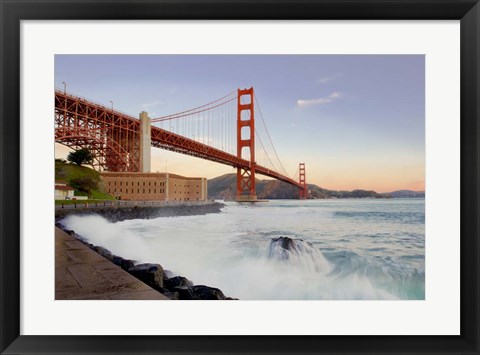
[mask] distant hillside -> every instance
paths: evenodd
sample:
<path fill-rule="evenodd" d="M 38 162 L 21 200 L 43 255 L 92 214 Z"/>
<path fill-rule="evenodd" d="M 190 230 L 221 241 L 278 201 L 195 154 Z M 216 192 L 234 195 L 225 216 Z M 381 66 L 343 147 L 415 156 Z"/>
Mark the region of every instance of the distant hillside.
<path fill-rule="evenodd" d="M 402 190 L 397 190 L 397 191 L 390 192 L 390 195 L 394 198 L 424 198 L 425 196 L 425 192 L 423 191 Z"/>
<path fill-rule="evenodd" d="M 256 185 L 257 197 L 261 199 L 298 199 L 298 188 L 283 182 L 276 180 L 262 180 L 256 179 Z M 308 184 L 309 194 L 309 198 L 323 199 L 336 198 L 390 198 L 390 194 L 380 194 L 374 191 L 359 190 L 347 191 L 337 191 L 324 189 L 312 184 Z M 227 174 L 208 180 L 208 198 L 231 200 L 235 199 L 236 189 L 236 174 Z"/>

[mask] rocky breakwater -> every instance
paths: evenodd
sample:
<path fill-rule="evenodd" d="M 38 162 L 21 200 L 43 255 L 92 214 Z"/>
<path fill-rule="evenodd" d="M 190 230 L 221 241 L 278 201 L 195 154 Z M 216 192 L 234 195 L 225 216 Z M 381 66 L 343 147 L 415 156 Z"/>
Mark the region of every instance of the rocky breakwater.
<path fill-rule="evenodd" d="M 57 221 L 70 214 L 84 215 L 97 214 L 102 216 L 111 222 L 116 222 L 131 219 L 151 219 L 161 217 L 169 217 L 195 215 L 202 215 L 212 213 L 219 213 L 225 205 L 218 202 L 212 202 L 208 203 L 182 203 L 171 205 L 170 204 L 145 206 L 140 205 L 126 206 L 118 205 L 103 207 L 95 207 L 92 203 L 90 208 L 85 208 L 55 209 L 55 217 Z"/>
<path fill-rule="evenodd" d="M 220 289 L 204 285 L 196 285 L 190 280 L 185 277 L 177 275 L 168 270 L 164 270 L 160 264 L 154 263 L 142 263 L 138 264 L 134 261 L 115 255 L 105 248 L 100 246 L 96 246 L 86 241 L 72 230 L 66 229 L 60 222 L 55 225 L 60 228 L 86 245 L 108 260 L 120 267 L 135 277 L 172 300 L 238 300 L 235 298 L 227 297 Z"/>

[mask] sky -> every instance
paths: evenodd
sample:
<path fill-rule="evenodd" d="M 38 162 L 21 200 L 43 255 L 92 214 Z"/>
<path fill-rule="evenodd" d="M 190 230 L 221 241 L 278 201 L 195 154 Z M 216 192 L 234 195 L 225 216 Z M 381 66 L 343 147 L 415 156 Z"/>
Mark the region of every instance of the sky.
<path fill-rule="evenodd" d="M 55 55 L 55 88 L 63 90 L 65 81 L 67 92 L 77 95 L 123 112 L 135 117 L 142 111 L 147 111 L 152 118 L 187 110 L 215 100 L 239 88 L 255 87 L 255 96 L 276 151 L 288 174 L 292 177 L 298 176 L 298 163 L 305 162 L 307 182 L 329 189 L 340 190 L 366 189 L 384 193 L 400 189 L 425 190 L 425 61 L 423 55 Z M 152 171 L 167 171 L 187 176 L 200 176 L 210 178 L 237 171 L 231 167 L 158 149 L 152 148 Z M 68 148 L 56 144 L 55 154 L 57 158 L 66 158 Z M 256 111 L 256 127 L 261 127 Z"/>

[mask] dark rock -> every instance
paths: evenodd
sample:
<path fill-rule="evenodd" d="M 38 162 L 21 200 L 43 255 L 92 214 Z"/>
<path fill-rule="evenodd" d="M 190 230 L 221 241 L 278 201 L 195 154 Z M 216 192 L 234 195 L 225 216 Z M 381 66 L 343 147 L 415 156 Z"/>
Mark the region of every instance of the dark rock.
<path fill-rule="evenodd" d="M 98 246 L 94 246 L 92 249 L 94 250 L 102 256 L 108 260 L 112 261 L 113 259 L 113 254 L 108 250 L 102 247 Z"/>
<path fill-rule="evenodd" d="M 119 256 L 115 256 L 117 255 L 113 256 L 112 261 L 115 264 L 119 266 L 123 269 L 128 271 L 128 270 L 134 266 L 134 262 L 131 260 L 125 259 Z"/>
<path fill-rule="evenodd" d="M 172 278 L 176 276 L 172 271 L 165 269 L 164 270 L 164 279 L 167 278 Z"/>
<path fill-rule="evenodd" d="M 198 299 L 194 294 L 191 288 L 186 286 L 180 286 L 182 287 L 177 287 L 171 290 L 172 291 L 178 293 L 179 299 L 182 300 L 191 300 Z"/>
<path fill-rule="evenodd" d="M 186 287 L 193 286 L 193 282 L 184 277 L 178 276 L 177 276 L 170 278 L 165 278 L 165 275 L 164 277 L 164 281 L 163 279 L 164 287 L 168 289 L 173 289 L 177 287 Z"/>
<path fill-rule="evenodd" d="M 139 264 L 132 267 L 128 269 L 128 272 L 139 279 L 155 289 L 159 288 L 163 288 L 163 270 L 162 266 L 158 264 L 153 264 L 147 263 L 145 264 Z"/>
<path fill-rule="evenodd" d="M 287 250 L 291 250 L 295 248 L 294 241 L 294 240 L 288 237 L 284 237 L 283 236 L 276 238 L 272 238 L 271 241 L 272 244 L 276 244 Z M 299 239 L 297 239 L 301 241 L 303 240 Z"/>
<path fill-rule="evenodd" d="M 240 299 L 236 298 L 226 297 L 226 300 L 238 300 Z"/>
<path fill-rule="evenodd" d="M 191 288 L 196 299 L 205 300 L 225 300 L 226 298 L 222 291 L 216 288 L 209 287 L 204 285 L 198 285 Z"/>
<path fill-rule="evenodd" d="M 179 300 L 179 296 L 178 292 L 165 292 L 162 294 L 171 300 Z"/>

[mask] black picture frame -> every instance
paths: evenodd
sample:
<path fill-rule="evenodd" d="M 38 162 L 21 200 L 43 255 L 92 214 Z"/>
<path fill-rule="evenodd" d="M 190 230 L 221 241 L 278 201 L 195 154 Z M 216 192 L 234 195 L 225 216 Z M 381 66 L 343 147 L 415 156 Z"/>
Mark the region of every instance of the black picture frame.
<path fill-rule="evenodd" d="M 1 55 L 0 180 L 0 193 L 1 309 L 0 351 L 4 354 L 221 354 L 380 354 L 420 353 L 443 354 L 480 354 L 479 303 L 479 257 L 479 163 L 480 41 L 480 6 L 477 0 L 294 0 L 260 1 L 240 0 L 227 1 L 213 0 L 172 0 L 114 1 L 0 0 L 1 22 L 0 51 Z M 97 20 L 203 19 L 218 20 L 260 19 L 271 20 L 347 19 L 352 20 L 461 20 L 461 335 L 455 336 L 187 336 L 20 336 L 20 158 L 20 21 L 25 20 L 76 20 L 80 19 Z"/>

